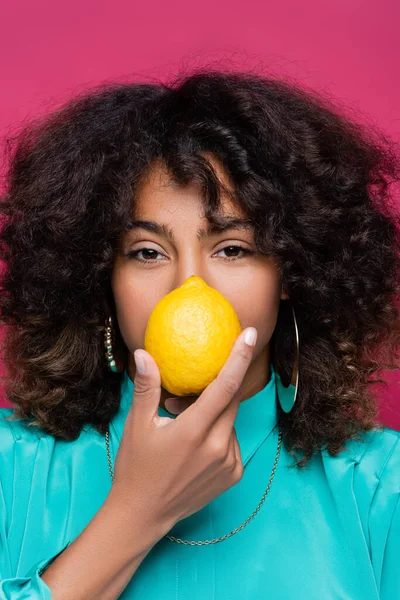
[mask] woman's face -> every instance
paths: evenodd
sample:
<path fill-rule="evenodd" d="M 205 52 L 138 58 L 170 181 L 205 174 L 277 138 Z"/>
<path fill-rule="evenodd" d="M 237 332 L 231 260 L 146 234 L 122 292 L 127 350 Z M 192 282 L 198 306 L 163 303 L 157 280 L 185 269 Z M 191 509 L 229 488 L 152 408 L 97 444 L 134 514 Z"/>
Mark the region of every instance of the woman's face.
<path fill-rule="evenodd" d="M 199 238 L 198 230 L 207 230 L 208 222 L 203 215 L 203 206 L 199 189 L 195 186 L 179 187 L 171 181 L 162 163 L 155 163 L 147 179 L 137 191 L 134 220 L 136 224 L 121 235 L 118 251 L 115 257 L 111 281 L 120 332 L 129 351 L 128 373 L 133 381 L 135 375 L 134 350 L 144 347 L 144 336 L 150 314 L 158 302 L 166 295 L 184 283 L 193 274 L 202 277 L 207 284 L 220 292 L 233 306 L 239 318 L 242 328 L 253 326 L 259 331 L 252 362 L 246 374 L 241 390 L 242 400 L 250 397 L 262 389 L 269 381 L 269 342 L 276 323 L 280 299 L 287 298 L 286 294 L 281 292 L 281 284 L 276 260 L 257 253 L 252 230 L 237 227 L 216 233 L 210 233 Z M 226 196 L 222 196 L 222 214 L 229 217 L 246 218 L 245 214 L 228 200 Z M 226 174 L 216 159 L 208 156 L 222 182 L 230 189 L 229 181 Z M 152 223 L 169 231 L 171 236 L 148 230 L 138 221 Z M 164 408 L 164 400 L 172 395 L 162 387 L 160 405 Z M 184 408 L 195 399 L 191 397 L 187 399 Z M 247 255 L 246 250 L 253 252 Z"/>

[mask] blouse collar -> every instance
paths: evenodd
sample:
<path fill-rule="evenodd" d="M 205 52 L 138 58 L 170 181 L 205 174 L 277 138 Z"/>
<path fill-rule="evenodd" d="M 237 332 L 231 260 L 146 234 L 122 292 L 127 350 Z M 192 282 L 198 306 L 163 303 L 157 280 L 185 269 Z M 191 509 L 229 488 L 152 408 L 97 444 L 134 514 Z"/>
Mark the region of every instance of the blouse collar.
<path fill-rule="evenodd" d="M 269 435 L 277 423 L 276 394 L 276 373 L 271 363 L 270 365 L 270 379 L 264 388 L 251 397 L 240 403 L 234 424 L 238 441 L 240 446 L 243 465 L 245 466 L 263 442 Z M 134 389 L 134 384 L 125 369 L 121 384 L 120 409 L 111 422 L 119 442 L 121 438 L 126 417 L 131 405 Z M 158 411 L 159 416 L 176 418 L 159 406 Z"/>

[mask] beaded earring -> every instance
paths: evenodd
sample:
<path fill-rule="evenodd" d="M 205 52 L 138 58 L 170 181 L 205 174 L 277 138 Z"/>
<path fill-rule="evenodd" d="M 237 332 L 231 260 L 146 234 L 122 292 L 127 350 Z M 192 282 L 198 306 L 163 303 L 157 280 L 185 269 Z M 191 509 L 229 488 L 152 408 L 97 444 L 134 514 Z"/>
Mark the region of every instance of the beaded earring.
<path fill-rule="evenodd" d="M 118 370 L 114 359 L 112 347 L 112 318 L 110 315 L 106 320 L 105 324 L 104 333 L 104 339 L 105 353 L 108 364 L 109 370 L 113 372 L 118 372 Z"/>

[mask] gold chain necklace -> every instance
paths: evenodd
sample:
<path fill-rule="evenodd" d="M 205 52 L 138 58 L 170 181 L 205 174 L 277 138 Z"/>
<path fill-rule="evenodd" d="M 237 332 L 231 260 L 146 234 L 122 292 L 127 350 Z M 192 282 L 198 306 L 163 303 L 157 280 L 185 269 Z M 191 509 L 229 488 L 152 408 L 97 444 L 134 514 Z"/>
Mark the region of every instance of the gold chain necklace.
<path fill-rule="evenodd" d="M 278 445 L 274 463 L 270 478 L 266 489 L 258 505 L 252 514 L 244 523 L 227 534 L 218 538 L 212 540 L 198 541 L 192 541 L 184 540 L 168 535 L 163 536 L 172 541 L 178 543 L 189 545 L 205 545 L 218 543 L 233 535 L 242 529 L 253 519 L 260 509 L 265 500 L 271 486 L 275 473 L 280 455 L 282 440 L 282 430 L 279 431 Z M 106 430 L 105 437 L 107 454 L 109 470 L 112 483 L 114 480 L 114 476 L 109 441 L 109 429 Z"/>

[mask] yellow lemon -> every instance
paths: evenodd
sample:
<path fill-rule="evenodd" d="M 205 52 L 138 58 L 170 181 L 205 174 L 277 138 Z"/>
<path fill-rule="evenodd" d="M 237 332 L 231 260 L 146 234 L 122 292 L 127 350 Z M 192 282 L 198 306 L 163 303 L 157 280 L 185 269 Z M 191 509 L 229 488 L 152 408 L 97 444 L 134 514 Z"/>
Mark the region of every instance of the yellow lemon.
<path fill-rule="evenodd" d="M 175 396 L 199 394 L 215 379 L 229 355 L 235 341 L 242 330 L 239 319 L 232 305 L 221 293 L 209 286 L 201 277 L 191 276 L 179 287 L 162 298 L 155 307 L 150 315 L 145 334 L 144 349 L 152 355 L 160 371 L 162 386 Z"/>

